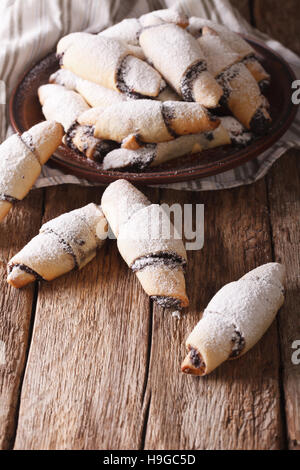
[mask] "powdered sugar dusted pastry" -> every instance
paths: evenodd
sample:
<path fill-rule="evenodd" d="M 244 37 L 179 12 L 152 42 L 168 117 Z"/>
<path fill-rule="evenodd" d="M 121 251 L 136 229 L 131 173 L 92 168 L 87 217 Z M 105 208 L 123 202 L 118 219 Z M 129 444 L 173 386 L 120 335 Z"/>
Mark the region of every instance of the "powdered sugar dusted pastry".
<path fill-rule="evenodd" d="M 40 87 L 38 92 L 44 115 L 48 119 L 54 119 L 65 127 L 66 134 L 63 139 L 64 144 L 76 152 L 88 158 L 97 162 L 101 162 L 104 156 L 118 146 L 116 143 L 109 141 L 102 141 L 104 140 L 95 138 L 93 124 L 83 123 L 78 122 L 80 116 L 90 112 L 94 114 L 94 109 L 99 111 L 100 108 L 90 108 L 86 102 L 77 92 L 67 89 L 63 86 L 54 84 L 48 84 Z"/>
<path fill-rule="evenodd" d="M 219 125 L 220 121 L 209 114 L 199 103 L 174 102 L 170 101 L 161 103 L 153 100 L 137 100 L 115 105 L 105 109 L 95 127 L 95 137 L 114 140 L 120 143 L 127 137 L 132 134 L 136 134 L 142 142 L 155 143 L 172 140 L 177 136 L 209 131 L 214 129 Z"/>
<path fill-rule="evenodd" d="M 223 87 L 224 93 L 222 101 L 242 123 L 247 128 L 258 134 L 263 134 L 269 127 L 271 120 L 270 116 L 267 110 L 266 99 L 261 93 L 259 86 L 253 76 L 246 67 L 240 60 L 239 54 L 233 51 L 220 35 L 209 27 L 205 26 L 202 29 L 202 34 L 198 41 L 206 57 L 208 69 L 217 80 L 219 84 Z"/>
<path fill-rule="evenodd" d="M 142 30 L 139 40 L 144 52 L 146 56 L 154 66 L 163 76 L 168 83 L 187 101 L 195 101 L 200 103 L 209 108 L 213 108 L 217 106 L 223 93 L 222 89 L 207 69 L 207 64 L 202 50 L 197 40 L 186 31 L 174 24 L 163 24 L 153 27 L 149 27 Z"/>
<path fill-rule="evenodd" d="M 171 9 L 166 9 L 156 10 L 149 13 L 145 14 L 140 17 L 140 22 L 143 27 L 153 26 L 165 23 L 170 23 L 175 24 L 182 28 L 186 28 L 189 23 L 188 17 L 182 12 L 180 12 L 174 9 L 170 8 Z"/>
<path fill-rule="evenodd" d="M 106 154 L 119 147 L 117 143 L 110 140 L 104 140 L 94 137 L 94 127 L 87 125 L 81 125 L 76 121 L 68 130 L 66 134 L 63 139 L 64 144 L 76 152 L 87 158 L 96 162 L 101 163 Z"/>
<path fill-rule="evenodd" d="M 63 135 L 63 130 L 60 124 L 51 121 L 38 124 L 20 136 L 16 134 L 10 137 L 0 145 L 0 221 L 6 216 L 14 203 L 23 199 L 29 192 L 40 174 L 42 167 L 61 143 Z"/>
<path fill-rule="evenodd" d="M 114 150 L 106 155 L 103 161 L 103 169 L 121 169 L 128 168 L 136 170 L 145 170 L 146 168 L 156 166 L 168 161 L 190 153 L 197 153 L 209 148 L 213 148 L 218 146 L 231 144 L 231 140 L 228 132 L 221 124 L 216 130 L 206 133 L 196 134 L 180 137 L 168 142 L 163 142 L 156 144 L 149 144 L 134 150 L 127 147 Z"/>
<path fill-rule="evenodd" d="M 126 43 L 134 46 L 138 46 L 139 44 L 138 38 L 140 30 L 141 30 L 142 26 L 139 19 L 133 18 L 128 18 L 130 19 L 125 19 L 118 23 L 100 32 L 99 35 L 107 37 L 117 39 L 115 40 L 120 40 Z"/>
<path fill-rule="evenodd" d="M 159 93 L 161 88 L 162 79 L 159 73 L 147 63 L 132 55 L 134 52 L 130 49 L 122 42 L 115 39 L 97 35 L 88 35 L 85 33 L 72 34 L 70 40 L 63 38 L 59 43 L 57 48 L 60 58 L 61 67 L 73 72 L 82 78 L 96 83 L 110 89 L 131 95 L 156 97 Z"/>
<path fill-rule="evenodd" d="M 149 167 L 153 167 L 187 154 L 199 153 L 204 150 L 230 144 L 241 146 L 247 145 L 253 137 L 251 133 L 247 132 L 239 122 L 232 117 L 223 117 L 221 120 L 222 124 L 214 130 L 210 132 L 179 137 L 172 141 L 155 144 L 149 144 L 142 146 L 136 146 L 131 142 L 131 146 L 122 144 L 122 148 L 117 149 L 110 152 L 104 157 L 103 164 L 103 169 L 119 169 L 144 170 Z"/>
<path fill-rule="evenodd" d="M 61 85 L 80 94 L 90 106 L 95 107 L 100 107 L 98 106 L 106 107 L 110 106 L 114 103 L 119 103 L 127 100 L 126 95 L 104 87 L 93 82 L 81 78 L 69 70 L 61 69 L 50 76 L 50 83 Z"/>
<path fill-rule="evenodd" d="M 261 93 L 258 84 L 243 63 L 236 63 L 218 76 L 218 82 L 222 85 L 224 92 L 222 99 L 223 104 L 227 106 L 235 117 L 248 129 L 252 131 L 254 134 L 261 135 L 265 134 L 271 125 L 271 118 L 267 108 L 269 107 L 266 99 Z"/>
<path fill-rule="evenodd" d="M 188 17 L 184 14 L 172 9 L 165 9 L 163 10 L 158 10 L 142 15 L 139 19 L 133 18 L 125 19 L 118 23 L 100 32 L 99 35 L 108 37 L 120 40 L 130 45 L 137 46 L 139 45 L 139 36 L 140 32 L 143 27 L 151 26 L 164 23 L 174 23 L 184 28 L 188 27 Z"/>
<path fill-rule="evenodd" d="M 38 94 L 42 109 L 43 113 L 47 120 L 54 120 L 62 124 L 66 132 L 76 120 L 79 115 L 90 109 L 89 105 L 86 102 L 79 94 L 74 91 L 69 90 L 62 86 L 54 84 L 49 84 L 39 87 Z"/>
<path fill-rule="evenodd" d="M 48 222 L 41 227 L 39 235 L 34 238 L 17 254 L 8 262 L 8 275 L 7 280 L 13 287 L 20 288 L 36 280 L 45 280 L 50 281 L 74 269 L 81 269 L 96 256 L 96 250 L 101 247 L 105 239 L 107 231 L 107 223 L 100 207 L 92 203 L 84 207 L 62 215 Z"/>
<path fill-rule="evenodd" d="M 209 27 L 218 33 L 222 39 L 239 57 L 239 61 L 243 61 L 262 89 L 269 85 L 270 81 L 270 76 L 260 63 L 256 55 L 256 52 L 248 42 L 243 39 L 240 35 L 230 30 L 225 26 L 203 18 L 191 17 L 189 20 L 189 26 L 187 30 L 197 38 L 201 38 L 204 27 Z"/>
<path fill-rule="evenodd" d="M 152 205 L 145 196 L 125 180 L 118 180 L 110 185 L 103 194 L 102 201 L 102 208 L 113 231 L 117 238 L 118 247 L 122 256 L 130 268 L 135 272 L 145 291 L 154 300 L 164 307 L 182 308 L 188 305 L 188 300 L 185 289 L 184 268 L 187 257 L 183 243 L 171 223 L 170 219 L 159 205 Z"/>
<path fill-rule="evenodd" d="M 237 358 L 244 354 L 256 344 L 270 326 L 275 317 L 277 312 L 284 302 L 284 292 L 285 270 L 283 265 L 276 263 L 270 263 L 254 269 L 237 281 L 226 285 L 215 295 L 206 308 L 201 319 L 187 339 L 186 345 L 189 352 L 182 365 L 183 372 L 201 376 L 209 373 L 226 360 Z"/>

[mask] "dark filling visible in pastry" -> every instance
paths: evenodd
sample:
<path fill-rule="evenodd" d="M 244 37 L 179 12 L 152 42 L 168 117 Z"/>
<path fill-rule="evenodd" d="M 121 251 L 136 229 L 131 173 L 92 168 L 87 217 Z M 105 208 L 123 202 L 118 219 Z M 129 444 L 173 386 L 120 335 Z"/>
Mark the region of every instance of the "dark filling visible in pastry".
<path fill-rule="evenodd" d="M 214 140 L 214 136 L 212 132 L 205 132 L 204 135 L 207 140 L 211 142 L 212 141 Z"/>
<path fill-rule="evenodd" d="M 220 100 L 220 105 L 222 106 L 226 106 L 231 92 L 230 81 L 232 80 L 238 75 L 238 71 L 236 67 L 232 66 L 230 66 L 230 67 L 217 76 L 216 79 L 219 84 L 222 88 L 223 90 L 223 94 Z"/>
<path fill-rule="evenodd" d="M 33 143 L 32 136 L 27 132 L 19 136 L 20 139 L 29 150 L 34 154 L 35 154 L 36 149 Z"/>
<path fill-rule="evenodd" d="M 19 200 L 18 199 L 8 195 L 4 194 L 0 194 L 0 201 L 6 201 L 13 204 L 19 202 Z"/>
<path fill-rule="evenodd" d="M 261 92 L 264 93 L 266 92 L 270 85 L 270 78 L 267 78 L 262 80 L 258 83 L 260 88 Z M 251 54 L 249 55 L 243 59 L 244 64 L 247 65 L 248 63 L 255 62 L 259 62 L 257 58 L 254 54 Z"/>
<path fill-rule="evenodd" d="M 54 234 L 58 239 L 59 243 L 61 243 L 62 244 L 65 251 L 73 258 L 74 262 L 74 268 L 75 270 L 79 269 L 79 266 L 77 258 L 70 244 L 62 238 L 61 239 L 61 235 L 57 233 L 52 229 L 50 228 L 46 228 L 43 233 Z"/>
<path fill-rule="evenodd" d="M 230 130 L 229 132 L 232 143 L 234 145 L 241 148 L 248 146 L 253 140 L 254 136 L 249 132 L 247 130 L 237 131 Z"/>
<path fill-rule="evenodd" d="M 234 334 L 231 341 L 232 341 L 233 345 L 231 355 L 230 353 L 230 358 L 234 358 L 238 357 L 244 348 L 245 346 L 245 340 L 241 333 L 237 330 L 235 330 Z"/>
<path fill-rule="evenodd" d="M 56 56 L 59 62 L 60 67 L 64 66 L 63 65 L 63 61 L 64 53 L 59 53 L 61 54 L 56 54 Z"/>
<path fill-rule="evenodd" d="M 181 91 L 183 99 L 190 102 L 194 101 L 193 92 L 193 83 L 200 75 L 202 73 L 207 70 L 207 66 L 205 61 L 201 60 L 200 61 L 195 63 L 188 69 L 181 82 Z"/>
<path fill-rule="evenodd" d="M 259 85 L 260 90 L 262 94 L 266 93 L 270 85 L 270 79 L 264 79 L 260 81 L 258 85 Z"/>
<path fill-rule="evenodd" d="M 159 265 L 163 264 L 173 269 L 179 267 L 185 268 L 186 264 L 186 260 L 182 258 L 182 257 L 175 253 L 167 252 L 162 252 L 153 254 L 141 257 L 135 260 L 131 267 L 134 273 L 143 269 L 148 266 L 152 266 Z"/>
<path fill-rule="evenodd" d="M 137 152 L 137 156 L 125 167 L 124 167 L 119 170 L 124 170 L 130 168 L 132 172 L 133 171 L 142 171 L 149 167 L 154 160 L 156 155 L 156 144 L 151 145 L 150 143 L 148 146 L 147 144 L 147 150 L 144 152 Z"/>
<path fill-rule="evenodd" d="M 15 267 L 20 269 L 20 270 L 25 272 L 35 277 L 36 279 L 36 280 L 40 281 L 44 280 L 37 272 L 27 266 L 23 264 L 13 264 L 8 267 L 8 274 L 10 274 L 13 270 Z"/>
<path fill-rule="evenodd" d="M 126 61 L 128 56 L 126 56 L 121 62 L 116 75 L 117 89 L 118 87 L 119 91 L 127 95 L 129 98 L 134 99 L 141 99 L 145 98 L 145 96 L 130 89 L 126 83 L 126 74 L 127 68 L 125 64 Z M 151 99 L 151 97 L 147 97 L 147 99 Z"/>
<path fill-rule="evenodd" d="M 256 112 L 252 118 L 250 122 L 250 128 L 253 133 L 259 135 L 263 135 L 267 133 L 269 129 L 271 124 L 269 119 L 267 119 L 261 107 Z"/>
<path fill-rule="evenodd" d="M 80 126 L 76 121 L 69 129 L 66 134 L 65 139 L 65 144 L 74 151 L 80 155 L 84 156 L 88 158 L 86 154 L 91 145 L 93 149 L 93 142 L 95 141 L 94 132 L 94 126 Z M 108 140 L 104 140 L 96 139 L 99 141 L 94 148 L 92 155 L 94 161 L 101 163 L 106 154 L 111 151 L 119 147 L 119 146 L 116 142 Z M 74 143 L 74 139 L 77 134 L 79 127 L 82 137 L 82 152 Z M 89 145 L 89 139 L 91 139 L 91 143 Z"/>
<path fill-rule="evenodd" d="M 157 303 L 159 305 L 164 308 L 175 308 L 179 310 L 181 309 L 181 300 L 166 296 L 151 296 L 151 299 Z"/>
<path fill-rule="evenodd" d="M 179 135 L 173 130 L 171 121 L 175 118 L 175 112 L 173 106 L 169 104 L 163 103 L 162 103 L 161 107 L 161 111 L 164 122 L 168 131 L 171 136 L 175 138 Z"/>
<path fill-rule="evenodd" d="M 205 369 L 206 365 L 202 358 L 202 357 L 198 351 L 194 348 L 190 348 L 189 356 L 192 364 L 195 368 L 200 369 Z"/>

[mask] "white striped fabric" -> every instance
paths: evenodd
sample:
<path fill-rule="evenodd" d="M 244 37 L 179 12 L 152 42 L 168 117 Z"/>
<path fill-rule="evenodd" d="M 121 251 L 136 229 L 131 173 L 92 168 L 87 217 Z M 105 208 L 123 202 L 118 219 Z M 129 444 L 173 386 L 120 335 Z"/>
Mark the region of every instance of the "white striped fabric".
<path fill-rule="evenodd" d="M 169 7 L 183 10 L 190 16 L 201 16 L 226 25 L 233 30 L 249 34 L 263 41 L 286 59 L 300 80 L 300 58 L 276 41 L 272 40 L 249 25 L 230 4 L 228 0 L 65 0 L 0 0 L 0 21 L 0 141 L 13 132 L 8 124 L 7 107 L 4 95 L 9 96 L 19 78 L 26 69 L 43 57 L 54 48 L 59 38 L 70 32 L 77 31 L 97 32 L 127 17 L 137 17 L 152 10 Z M 270 149 L 254 160 L 236 169 L 211 177 L 164 186 L 180 190 L 192 190 L 197 191 L 229 188 L 251 183 L 263 177 L 274 163 L 287 149 L 300 145 L 300 109 L 295 122 L 282 138 Z M 69 183 L 84 185 L 93 185 L 88 182 L 69 175 L 62 174 L 59 170 L 45 167 L 35 187 L 41 187 Z"/>

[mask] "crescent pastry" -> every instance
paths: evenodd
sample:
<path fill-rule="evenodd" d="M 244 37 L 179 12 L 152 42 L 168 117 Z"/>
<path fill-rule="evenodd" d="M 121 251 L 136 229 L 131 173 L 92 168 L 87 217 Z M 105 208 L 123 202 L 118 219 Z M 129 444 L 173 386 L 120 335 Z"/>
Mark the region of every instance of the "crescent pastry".
<path fill-rule="evenodd" d="M 42 226 L 38 235 L 34 238 L 17 254 L 8 262 L 8 275 L 7 280 L 13 287 L 20 288 L 36 280 L 45 280 L 50 281 L 74 269 L 80 269 L 95 257 L 97 249 L 101 247 L 104 242 L 107 231 L 107 223 L 100 207 L 92 203 L 84 207 L 62 215 L 48 222 Z"/>
<path fill-rule="evenodd" d="M 177 233 L 172 224 L 169 217 L 159 205 L 152 205 L 145 196 L 125 180 L 118 180 L 110 185 L 103 194 L 102 201 L 103 211 L 116 237 L 120 253 L 128 265 L 136 274 L 147 294 L 160 305 L 167 308 L 172 307 L 179 309 L 188 305 L 188 300 L 185 287 L 184 270 L 187 260 L 186 252 L 182 240 Z"/>
<path fill-rule="evenodd" d="M 155 97 L 159 94 L 162 83 L 162 79 L 159 73 L 147 63 L 139 58 L 133 55 L 133 49 L 128 47 L 122 42 L 115 39 L 103 36 L 89 35 L 85 33 L 72 33 L 70 38 L 62 38 L 58 44 L 57 48 L 57 52 L 60 57 L 60 63 L 62 68 L 69 70 L 73 72 L 82 78 L 96 83 L 110 89 L 138 97 L 143 96 Z"/>
<path fill-rule="evenodd" d="M 205 58 L 198 41 L 189 33 L 175 24 L 164 24 L 143 29 L 139 37 L 140 44 L 147 58 L 161 74 L 170 85 L 182 96 L 185 101 L 196 101 L 209 108 L 216 108 L 223 93 L 222 89 L 208 70 Z"/>
<path fill-rule="evenodd" d="M 187 339 L 186 345 L 189 352 L 182 365 L 182 372 L 200 376 L 208 374 L 226 360 L 237 358 L 244 354 L 256 344 L 270 326 L 284 301 L 284 291 L 285 269 L 283 265 L 276 263 L 270 263 L 254 269 L 237 281 L 226 285 L 215 295 L 206 308 L 201 319 Z"/>
<path fill-rule="evenodd" d="M 180 135 L 192 134 L 202 132 L 210 131 L 214 129 L 219 125 L 220 121 L 209 114 L 209 112 L 198 103 L 192 103 L 173 101 L 162 102 L 151 100 L 140 100 L 136 101 L 131 101 L 117 105 L 104 109 L 100 119 L 96 124 L 95 129 L 95 137 L 114 140 L 120 143 L 127 137 L 132 134 L 137 134 L 142 142 L 157 143 L 171 140 Z"/>
<path fill-rule="evenodd" d="M 41 172 L 42 167 L 47 161 L 61 143 L 63 135 L 63 130 L 60 124 L 52 121 L 46 121 L 38 124 L 22 135 L 14 134 L 1 144 L 0 149 L 0 221 L 6 216 L 14 203 L 20 201 L 28 194 Z"/>

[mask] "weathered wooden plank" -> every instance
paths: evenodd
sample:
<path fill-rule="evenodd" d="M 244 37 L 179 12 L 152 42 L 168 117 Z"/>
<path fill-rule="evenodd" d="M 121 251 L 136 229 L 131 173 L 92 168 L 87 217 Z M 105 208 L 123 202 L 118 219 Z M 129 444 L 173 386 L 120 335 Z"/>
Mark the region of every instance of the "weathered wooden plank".
<path fill-rule="evenodd" d="M 129 270 L 118 254 L 116 244 L 110 241 L 94 260 L 80 272 L 74 272 L 51 283 L 40 285 L 31 347 L 22 390 L 18 428 L 15 449 L 94 449 L 139 448 L 142 440 L 145 409 L 144 404 L 144 393 L 148 361 L 149 315 L 149 300 L 142 290 L 136 278 Z M 47 190 L 45 219 L 92 201 L 100 201 L 102 190 L 69 187 Z"/>
<path fill-rule="evenodd" d="M 39 190 L 30 194 L 25 201 L 17 205 L 0 225 L 0 314 L 1 318 L 0 325 L 0 449 L 8 449 L 12 446 L 15 432 L 19 398 L 20 388 L 24 371 L 30 331 L 31 316 L 35 290 L 36 286 L 32 285 L 22 291 L 15 290 L 6 283 L 6 268 L 8 260 L 26 244 L 39 229 L 42 215 L 42 208 L 43 192 Z"/>
<path fill-rule="evenodd" d="M 268 177 L 270 213 L 275 256 L 283 262 L 287 268 L 286 300 L 284 306 L 279 315 L 279 327 L 282 359 L 283 381 L 288 441 L 290 449 L 300 449 L 300 364 L 292 362 L 292 354 L 297 351 L 292 348 L 294 341 L 300 341 L 300 325 L 299 316 L 300 294 L 300 163 L 299 159 L 300 151 L 292 150 L 279 161 L 274 166 Z M 299 353 L 296 359 L 300 357 Z"/>
<path fill-rule="evenodd" d="M 180 320 L 173 318 L 170 313 L 154 306 L 150 368 L 146 395 L 150 405 L 145 440 L 145 449 L 278 449 L 284 446 L 280 408 L 279 369 L 279 351 L 276 322 L 272 326 L 261 341 L 247 354 L 238 360 L 224 364 L 208 377 L 200 379 L 180 373 L 180 364 L 185 355 L 185 339 L 199 319 L 200 313 L 214 293 L 224 284 L 236 279 L 249 270 L 272 259 L 265 185 L 263 181 L 254 185 L 233 190 L 185 195 L 167 191 L 163 191 L 163 199 L 169 201 L 205 203 L 205 245 L 203 250 L 189 253 L 189 266 L 187 272 L 188 287 L 191 304 L 187 315 Z"/>
<path fill-rule="evenodd" d="M 299 4 L 299 0 L 285 0 L 284 3 L 278 1 L 268 0 L 254 0 L 254 15 L 257 28 L 273 37 L 300 55 L 300 39 L 299 35 L 300 25 Z"/>
<path fill-rule="evenodd" d="M 234 8 L 235 7 L 243 16 L 243 17 L 249 21 L 250 21 L 250 13 L 249 0 L 230 0 L 230 2 Z"/>

